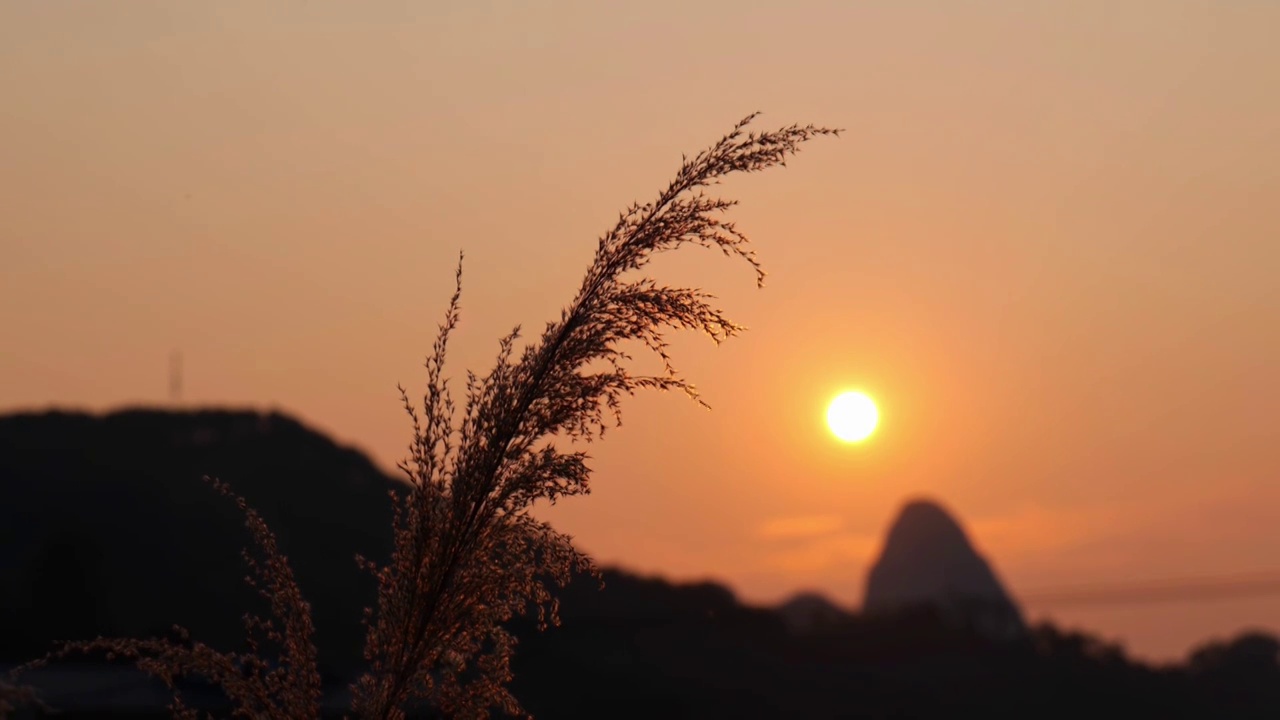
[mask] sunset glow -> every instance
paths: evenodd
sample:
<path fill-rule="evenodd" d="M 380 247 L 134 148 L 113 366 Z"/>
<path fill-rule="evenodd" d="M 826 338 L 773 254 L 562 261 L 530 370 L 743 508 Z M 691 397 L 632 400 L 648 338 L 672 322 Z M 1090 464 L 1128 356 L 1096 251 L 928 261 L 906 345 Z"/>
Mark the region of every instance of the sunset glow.
<path fill-rule="evenodd" d="M 1280 2 L 803 2 L 295 3 L 64 3 L 0 0 L 0 199 L 0 414 L 149 408 L 286 413 L 399 480 L 412 432 L 396 384 L 420 402 L 433 341 L 465 251 L 461 317 L 442 372 L 464 404 L 468 371 L 490 373 L 500 339 L 520 325 L 513 361 L 572 303 L 598 246 L 628 206 L 653 201 L 683 165 L 748 113 L 762 111 L 749 132 L 807 123 L 846 129 L 773 171 L 737 176 L 705 189 L 708 200 L 742 201 L 722 216 L 748 236 L 768 279 L 759 289 L 749 264 L 714 251 L 665 254 L 627 279 L 704 290 L 743 331 L 719 345 L 695 331 L 670 332 L 672 362 L 711 410 L 675 391 L 622 398 L 623 426 L 588 448 L 592 493 L 538 506 L 531 515 L 568 535 L 599 564 L 672 579 L 724 583 L 745 603 L 773 606 L 809 589 L 856 609 L 892 518 L 912 498 L 945 504 L 1033 621 L 1045 619 L 1117 640 L 1134 656 L 1180 662 L 1195 645 L 1254 627 L 1280 634 L 1280 595 L 1136 604 L 1036 605 L 1041 590 L 1266 570 L 1280 566 L 1280 376 L 1280 133 Z M 238 488 L 250 479 L 203 456 L 184 473 L 222 472 Z M 640 343 L 634 376 L 665 372 Z M 13 508 L 27 486 L 0 497 Z"/>

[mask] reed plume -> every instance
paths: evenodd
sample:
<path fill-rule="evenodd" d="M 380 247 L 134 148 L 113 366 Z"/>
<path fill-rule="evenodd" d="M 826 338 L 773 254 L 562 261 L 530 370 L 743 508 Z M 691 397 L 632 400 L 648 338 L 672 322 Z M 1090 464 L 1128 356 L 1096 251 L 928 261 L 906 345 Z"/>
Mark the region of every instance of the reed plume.
<path fill-rule="evenodd" d="M 744 330 L 712 304 L 714 297 L 699 289 L 666 286 L 637 274 L 657 255 L 692 244 L 716 249 L 749 263 L 760 286 L 766 276 L 745 235 L 722 215 L 737 203 L 706 194 L 729 174 L 757 172 L 784 163 L 808 140 L 838 131 L 806 124 L 762 132 L 747 131 L 753 113 L 711 147 L 683 161 L 673 180 L 651 203 L 631 205 L 599 240 L 594 257 L 572 302 L 532 342 L 518 350 L 519 326 L 500 341 L 496 363 L 486 375 L 466 373 L 464 406 L 457 408 L 444 369 L 449 340 L 460 319 L 462 268 L 460 257 L 452 296 L 426 364 L 426 389 L 418 405 L 401 386 L 400 395 L 414 431 L 407 459 L 399 464 L 411 482 L 407 494 L 392 492 L 394 547 L 387 564 L 356 558 L 377 582 L 377 602 L 365 615 L 367 672 L 352 685 L 352 713 L 362 719 L 398 720 L 415 708 L 431 708 L 450 717 L 479 718 L 494 712 L 524 714 L 507 687 L 515 641 L 503 626 L 515 616 L 534 612 L 541 625 L 559 622 L 552 588 L 593 567 L 567 536 L 530 514 L 533 505 L 589 492 L 589 457 L 577 441 L 591 442 L 619 421 L 622 399 L 644 389 L 677 390 L 702 403 L 696 389 L 674 367 L 666 339 L 670 330 L 698 330 L 718 343 Z M 251 636 L 264 633 L 282 649 L 275 667 L 259 658 L 256 643 L 248 654 L 220 654 L 179 634 L 178 640 L 97 640 L 66 645 L 58 652 L 105 651 L 130 660 L 171 684 L 177 675 L 195 673 L 220 685 L 244 717 L 315 718 L 320 690 L 309 608 L 264 522 L 238 499 L 265 562 L 247 556 L 279 627 L 247 615 L 244 623 Z M 661 359 L 661 374 L 632 374 L 626 345 L 637 343 Z M 187 713 L 176 697 L 175 714 Z"/>

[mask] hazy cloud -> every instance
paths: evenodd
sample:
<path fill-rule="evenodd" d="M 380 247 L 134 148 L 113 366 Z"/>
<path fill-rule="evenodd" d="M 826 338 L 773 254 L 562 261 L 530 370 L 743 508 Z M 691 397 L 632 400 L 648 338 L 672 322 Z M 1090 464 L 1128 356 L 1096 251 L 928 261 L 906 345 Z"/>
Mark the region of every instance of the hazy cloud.
<path fill-rule="evenodd" d="M 835 515 L 818 515 L 814 516 L 800 516 L 773 518 L 762 523 L 757 534 L 762 538 L 771 540 L 805 538 L 809 538 L 826 535 L 837 532 L 843 524 L 843 519 Z"/>
<path fill-rule="evenodd" d="M 840 532 L 806 538 L 798 546 L 766 553 L 763 558 L 765 565 L 771 569 L 783 571 L 790 574 L 802 574 L 806 575 L 832 573 L 836 577 L 857 575 L 863 573 L 881 544 L 880 538 L 873 535 Z"/>

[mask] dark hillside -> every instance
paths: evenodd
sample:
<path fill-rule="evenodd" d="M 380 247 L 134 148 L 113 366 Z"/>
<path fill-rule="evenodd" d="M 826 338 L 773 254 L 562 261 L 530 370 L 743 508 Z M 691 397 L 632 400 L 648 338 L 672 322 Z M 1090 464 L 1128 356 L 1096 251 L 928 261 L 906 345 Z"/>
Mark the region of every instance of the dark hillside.
<path fill-rule="evenodd" d="M 359 453 L 342 447 L 284 415 L 229 411 L 175 412 L 132 410 L 97 416 L 75 413 L 26 414 L 0 417 L 0 574 L 0 631 L 7 640 L 0 648 L 4 660 L 27 658 L 46 649 L 50 638 L 154 634 L 178 623 L 217 647 L 235 647 L 241 636 L 239 615 L 259 601 L 241 580 L 246 571 L 237 550 L 249 541 L 237 508 L 200 480 L 206 473 L 226 481 L 265 517 L 291 561 L 316 614 L 318 644 L 329 670 L 349 669 L 358 659 L 363 636 L 359 610 L 372 599 L 371 582 L 354 567 L 354 553 L 383 558 L 390 548 L 388 491 L 397 484 Z"/>
<path fill-rule="evenodd" d="M 57 638 L 150 634 L 178 622 L 215 647 L 232 648 L 241 642 L 240 614 L 260 601 L 241 581 L 244 571 L 237 549 L 248 540 L 235 507 L 199 480 L 204 474 L 220 476 L 248 499 L 275 530 L 316 613 L 318 645 L 329 682 L 327 697 L 340 708 L 344 677 L 359 667 L 361 609 L 372 601 L 373 581 L 356 571 L 354 553 L 383 558 L 390 547 L 388 490 L 400 486 L 361 455 L 280 414 L 221 411 L 183 413 L 142 410 L 95 416 L 72 412 L 0 416 L 0 663 L 15 663 L 40 655 Z M 607 570 L 604 589 L 585 577 L 563 590 L 563 626 L 539 633 L 525 620 L 513 624 L 521 642 L 515 657 L 514 693 L 540 718 L 927 718 L 951 716 L 1063 718 L 1074 717 L 1271 718 L 1280 714 L 1280 647 L 1274 637 L 1256 633 L 1202 647 L 1182 667 L 1154 668 L 1129 660 L 1121 649 L 1091 636 L 1039 625 L 1010 636 L 993 636 L 985 616 L 954 612 L 954 607 L 904 604 L 865 615 L 843 610 L 820 596 L 804 596 L 778 609 L 745 606 L 725 587 L 711 583 L 677 584 Z M 164 716 L 162 694 L 145 694 L 136 680 L 91 666 L 46 673 L 72 711 L 62 717 L 105 717 L 105 706 L 136 698 L 120 717 Z M 913 569 L 908 552 L 893 560 L 900 579 L 930 578 L 927 564 Z"/>

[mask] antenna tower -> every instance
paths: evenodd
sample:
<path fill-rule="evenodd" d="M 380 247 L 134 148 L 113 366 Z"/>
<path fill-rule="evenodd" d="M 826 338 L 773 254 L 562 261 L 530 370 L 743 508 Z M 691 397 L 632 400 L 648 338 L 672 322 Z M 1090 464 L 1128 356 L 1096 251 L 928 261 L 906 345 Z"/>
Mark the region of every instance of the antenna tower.
<path fill-rule="evenodd" d="M 181 403 L 182 385 L 182 356 L 180 352 L 175 350 L 171 353 L 170 360 L 170 374 L 170 394 L 171 402 L 176 405 Z"/>

